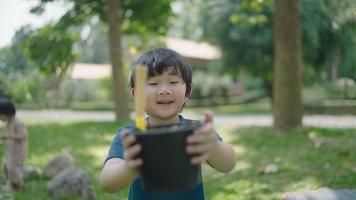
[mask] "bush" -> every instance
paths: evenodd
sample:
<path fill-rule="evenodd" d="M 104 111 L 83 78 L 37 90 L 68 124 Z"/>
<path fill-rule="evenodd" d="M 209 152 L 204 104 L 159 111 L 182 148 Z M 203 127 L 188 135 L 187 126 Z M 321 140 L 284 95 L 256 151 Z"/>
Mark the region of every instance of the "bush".
<path fill-rule="evenodd" d="M 326 86 L 328 98 L 333 99 L 356 99 L 356 84 L 354 80 L 346 78 L 340 78 L 335 82 L 326 84 Z"/>
<path fill-rule="evenodd" d="M 229 88 L 232 84 L 232 80 L 228 77 L 226 76 L 220 77 L 216 75 L 211 74 L 199 73 L 195 73 L 193 79 L 193 87 L 194 91 L 192 95 L 193 100 L 194 99 L 210 98 L 219 97 L 228 97 L 228 94 Z"/>
<path fill-rule="evenodd" d="M 48 94 L 46 91 L 46 79 L 42 76 L 36 73 L 26 75 L 20 75 L 11 79 L 8 80 L 10 84 L 9 93 L 14 102 L 19 103 L 43 102 L 47 100 Z"/>

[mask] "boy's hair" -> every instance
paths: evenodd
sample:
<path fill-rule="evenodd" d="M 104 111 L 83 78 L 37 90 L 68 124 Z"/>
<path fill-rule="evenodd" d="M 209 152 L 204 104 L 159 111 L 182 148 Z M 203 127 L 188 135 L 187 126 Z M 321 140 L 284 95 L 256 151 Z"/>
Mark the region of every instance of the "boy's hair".
<path fill-rule="evenodd" d="M 192 71 L 190 66 L 184 58 L 178 53 L 172 50 L 165 48 L 158 48 L 145 53 L 136 61 L 136 66 L 141 65 L 146 65 L 148 68 L 148 78 L 152 77 L 156 75 L 160 75 L 164 72 L 168 70 L 173 72 L 180 76 L 186 84 L 186 96 L 190 94 L 192 81 Z M 134 78 L 134 73 L 135 67 L 131 71 L 130 85 L 131 89 L 135 87 Z"/>
<path fill-rule="evenodd" d="M 0 114 L 10 117 L 11 117 L 15 116 L 16 112 L 16 109 L 14 105 L 9 99 L 5 98 L 0 98 Z"/>

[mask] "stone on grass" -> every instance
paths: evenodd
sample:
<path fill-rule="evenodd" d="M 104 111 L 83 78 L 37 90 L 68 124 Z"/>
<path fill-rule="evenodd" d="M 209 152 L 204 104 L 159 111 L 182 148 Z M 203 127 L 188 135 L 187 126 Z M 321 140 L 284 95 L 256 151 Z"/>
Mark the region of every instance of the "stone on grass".
<path fill-rule="evenodd" d="M 42 172 L 40 168 L 35 166 L 28 166 L 26 165 L 23 170 L 24 170 L 24 180 L 31 180 L 39 178 L 42 174 Z"/>
<path fill-rule="evenodd" d="M 5 185 L 0 185 L 0 200 L 12 200 L 14 199 L 14 195 L 12 190 L 9 186 Z"/>
<path fill-rule="evenodd" d="M 45 167 L 44 171 L 44 175 L 48 177 L 54 177 L 65 169 L 69 168 L 74 166 L 74 161 L 71 155 L 67 154 L 61 154 L 56 156 L 51 160 L 49 161 Z"/>
<path fill-rule="evenodd" d="M 285 192 L 283 200 L 355 200 L 356 198 L 356 189 L 337 189 L 325 188 L 321 188 L 321 189 L 313 191 L 308 190 L 296 192 L 292 192 L 286 193 Z"/>
<path fill-rule="evenodd" d="M 71 167 L 66 169 L 60 173 L 47 183 L 47 189 L 50 195 L 55 198 L 66 198 L 70 199 L 71 198 L 92 199 L 96 199 L 96 196 L 88 174 L 80 169 L 75 167 Z"/>

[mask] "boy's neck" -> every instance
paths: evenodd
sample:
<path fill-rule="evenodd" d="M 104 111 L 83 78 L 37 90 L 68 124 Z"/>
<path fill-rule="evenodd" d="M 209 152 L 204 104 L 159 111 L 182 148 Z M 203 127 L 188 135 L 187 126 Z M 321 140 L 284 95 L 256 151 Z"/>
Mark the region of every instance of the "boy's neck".
<path fill-rule="evenodd" d="M 173 117 L 168 119 L 163 119 L 157 118 L 150 116 L 149 116 L 147 120 L 149 125 L 160 125 L 175 124 L 180 122 L 180 118 L 179 115 L 177 115 Z"/>

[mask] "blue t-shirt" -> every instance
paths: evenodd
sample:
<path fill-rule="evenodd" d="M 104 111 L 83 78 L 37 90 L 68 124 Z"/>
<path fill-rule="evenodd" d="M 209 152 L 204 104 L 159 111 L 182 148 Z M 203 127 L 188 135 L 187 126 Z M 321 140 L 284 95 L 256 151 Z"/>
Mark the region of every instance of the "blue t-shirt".
<path fill-rule="evenodd" d="M 204 190 L 202 181 L 194 187 L 190 189 L 184 191 L 176 192 L 165 192 L 145 191 L 142 181 L 139 176 L 130 186 L 129 195 L 128 199 L 131 200 L 205 200 L 204 194 Z M 123 159 L 124 155 L 124 146 L 122 141 L 120 135 L 123 129 L 133 130 L 136 128 L 134 124 L 130 124 L 130 125 L 120 128 L 117 132 L 111 145 L 108 156 L 105 162 L 112 158 L 118 158 Z M 180 116 L 180 123 L 189 123 L 191 120 L 184 118 Z M 217 140 L 222 141 L 222 139 L 217 133 Z"/>

